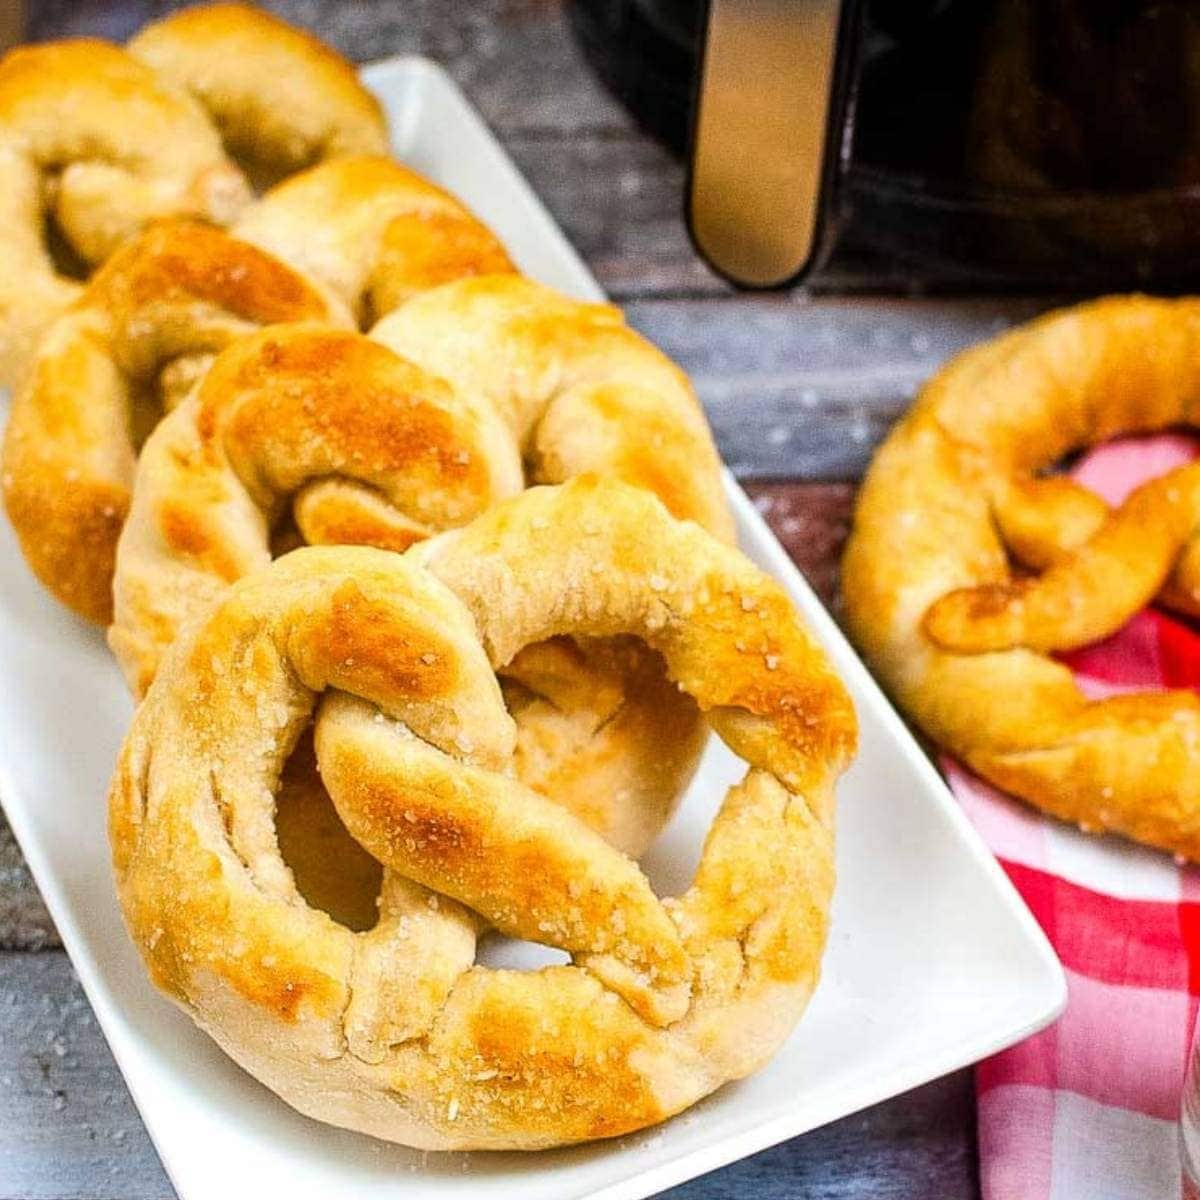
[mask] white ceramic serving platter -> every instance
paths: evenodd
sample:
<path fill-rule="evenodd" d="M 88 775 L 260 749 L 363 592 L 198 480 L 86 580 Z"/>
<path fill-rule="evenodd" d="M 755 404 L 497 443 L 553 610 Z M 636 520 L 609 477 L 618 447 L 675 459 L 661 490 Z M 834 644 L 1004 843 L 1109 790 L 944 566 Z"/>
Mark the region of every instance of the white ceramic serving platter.
<path fill-rule="evenodd" d="M 151 987 L 122 927 L 113 891 L 105 833 L 105 788 L 131 706 L 99 632 L 78 622 L 40 590 L 23 564 L 6 521 L 0 523 L 0 795 L 12 825 L 169 1175 L 183 1199 L 286 1194 L 294 1200 L 336 1196 L 490 1200 L 637 1200 L 960 1067 L 1022 1038 L 1055 1018 L 1064 1001 L 1064 976 L 1038 928 L 916 744 L 741 490 L 727 481 L 745 551 L 786 585 L 852 690 L 861 722 L 861 753 L 840 788 L 839 881 L 823 981 L 799 1028 L 768 1067 L 655 1130 L 606 1143 L 540 1154 L 422 1155 L 317 1124 L 297 1114 L 241 1071 Z M 480 120 L 445 74 L 428 61 L 408 58 L 371 65 L 364 76 L 388 108 L 398 156 L 456 192 L 497 231 L 527 274 L 578 296 L 598 297 L 598 286 Z M 657 888 L 670 893 L 685 885 L 713 810 L 741 765 L 714 743 L 675 821 L 645 863 Z"/>

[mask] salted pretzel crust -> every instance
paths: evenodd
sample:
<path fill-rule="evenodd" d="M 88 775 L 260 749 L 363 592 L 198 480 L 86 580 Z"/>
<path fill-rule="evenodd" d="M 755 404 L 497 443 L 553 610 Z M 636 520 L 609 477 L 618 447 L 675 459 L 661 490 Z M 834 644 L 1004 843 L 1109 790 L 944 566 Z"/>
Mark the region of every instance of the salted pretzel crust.
<path fill-rule="evenodd" d="M 154 979 L 238 1061 L 305 1114 L 391 1140 L 428 1148 L 531 1149 L 620 1134 L 658 1121 L 765 1062 L 800 1017 L 818 977 L 833 880 L 833 784 L 853 751 L 856 727 L 849 699 L 777 583 L 693 524 L 676 522 L 651 495 L 620 483 L 585 477 L 556 488 L 535 488 L 402 556 L 367 548 L 303 548 L 233 586 L 202 623 L 172 649 L 132 724 L 110 792 L 110 830 L 123 912 Z M 529 643 L 562 636 L 646 638 L 750 770 L 720 806 L 691 889 L 675 900 L 657 900 L 637 867 L 564 810 L 516 783 L 509 773 L 514 736 L 492 671 Z M 315 708 L 317 760 L 344 823 L 387 866 L 378 925 L 357 934 L 303 903 L 274 840 L 270 795 L 284 759 Z M 493 970 L 473 964 L 479 921 L 568 950 L 573 963 L 534 971 Z M 541 519 L 564 533 L 550 544 L 530 536 Z"/>
<path fill-rule="evenodd" d="M 717 458 L 706 423 L 684 376 L 608 306 L 581 304 L 515 275 L 469 279 L 427 292 L 413 321 L 403 308 L 368 336 L 307 326 L 277 326 L 241 340 L 218 356 L 196 395 L 169 415 L 147 441 L 137 466 L 133 506 L 118 546 L 110 643 L 135 693 L 147 688 L 166 649 L 230 582 L 268 564 L 273 530 L 289 511 L 308 543 L 355 543 L 395 549 L 467 520 L 524 485 L 522 457 L 531 482 L 565 479 L 589 470 L 625 479 L 657 491 L 677 515 L 696 519 L 725 539 L 731 534 Z M 639 643 L 559 640 L 531 646 L 504 670 L 505 695 L 517 719 L 516 769 L 523 782 L 563 803 L 620 848 L 640 853 L 666 823 L 697 764 L 706 731 L 693 702 L 670 684 L 659 661 Z"/>
<path fill-rule="evenodd" d="M 368 326 L 416 294 L 452 280 L 475 275 L 511 272 L 515 269 L 498 238 L 455 197 L 416 172 L 389 158 L 358 154 L 322 164 L 284 180 L 243 213 L 235 228 L 236 235 L 261 247 L 333 289 L 354 312 L 361 326 Z"/>
<path fill-rule="evenodd" d="M 125 49 L 97 39 L 77 39 L 16 48 L 0 60 L 0 384 L 11 387 L 21 382 L 41 335 L 80 293 L 80 279 L 154 219 L 195 216 L 227 227 L 253 198 L 243 167 L 260 186 L 336 156 L 386 153 L 389 135 L 379 104 L 358 79 L 354 67 L 314 37 L 258 9 L 232 3 L 194 6 L 147 26 Z M 46 235 L 53 228 L 61 246 Z"/>
<path fill-rule="evenodd" d="M 1057 311 L 961 354 L 935 375 L 880 449 L 860 492 L 843 574 L 848 626 L 885 685 L 932 739 L 1000 787 L 1088 830 L 1109 830 L 1194 860 L 1200 855 L 1200 701 L 1192 691 L 1128 694 L 1090 702 L 1051 653 L 1103 639 L 1156 597 L 1193 609 L 1200 592 L 1195 532 L 1200 514 L 1200 470 L 1190 465 L 1145 485 L 1114 511 L 1067 478 L 1042 474 L 1076 450 L 1119 436 L 1200 424 L 1200 301 L 1115 297 Z M 1009 556 L 1046 569 L 1034 577 L 1014 575 Z"/>
<path fill-rule="evenodd" d="M 272 529 L 290 514 L 309 544 L 367 544 L 401 551 L 420 538 L 465 521 L 523 487 L 520 460 L 497 416 L 375 341 L 353 331 L 311 324 L 276 325 L 237 340 L 216 358 L 197 391 L 168 415 L 148 440 L 137 464 L 132 506 L 118 548 L 114 581 L 114 619 L 108 639 L 136 695 L 144 692 L 179 630 L 205 610 L 229 583 L 268 565 L 272 558 Z"/>
<path fill-rule="evenodd" d="M 208 225 L 167 221 L 154 226 L 114 254 L 42 340 L 26 381 L 13 399 L 0 460 L 5 504 L 24 554 L 38 578 L 60 600 L 86 619 L 107 624 L 112 614 L 111 581 L 117 540 L 129 507 L 139 431 L 143 437 L 163 406 L 171 406 L 194 385 L 214 353 L 240 336 L 264 324 L 309 319 L 348 324 L 350 319 L 337 301 L 275 258 Z"/>

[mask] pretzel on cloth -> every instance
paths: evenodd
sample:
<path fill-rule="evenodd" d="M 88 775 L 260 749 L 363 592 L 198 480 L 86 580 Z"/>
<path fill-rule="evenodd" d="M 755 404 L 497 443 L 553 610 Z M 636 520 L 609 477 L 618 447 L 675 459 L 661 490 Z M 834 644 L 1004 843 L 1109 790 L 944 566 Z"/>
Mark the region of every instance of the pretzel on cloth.
<path fill-rule="evenodd" d="M 107 624 L 111 617 L 111 580 L 117 539 L 126 515 L 138 446 L 164 407 L 172 407 L 193 387 L 214 353 L 241 335 L 267 323 L 311 319 L 350 324 L 338 301 L 273 257 L 208 225 L 166 221 L 126 244 L 97 272 L 80 298 L 48 331 L 13 402 L 3 446 L 2 479 L 6 507 L 26 557 L 38 578 L 59 599 L 87 619 Z"/>
<path fill-rule="evenodd" d="M 413 326 L 400 346 L 382 324 L 370 337 L 309 326 L 274 327 L 231 345 L 216 359 L 196 396 L 177 407 L 147 440 L 138 464 L 131 512 L 118 546 L 109 641 L 135 693 L 143 693 L 179 631 L 207 609 L 228 583 L 266 565 L 273 555 L 272 532 L 290 510 L 303 541 L 400 548 L 441 529 L 457 526 L 523 486 L 522 447 L 537 442 L 531 481 L 558 481 L 586 471 L 610 474 L 660 491 L 679 516 L 692 517 L 726 539 L 731 533 L 715 448 L 686 378 L 607 306 L 581 304 L 516 276 L 464 281 L 432 291 L 420 329 L 440 315 L 442 334 L 458 340 L 469 326 L 476 341 L 461 351 L 495 367 L 489 390 L 467 374 L 449 384 L 394 352 L 412 348 L 443 369 Z M 703 746 L 704 728 L 692 701 L 670 685 L 659 662 L 638 643 L 560 640 L 531 646 L 506 668 L 505 693 L 518 725 L 517 773 L 536 791 L 558 797 L 621 849 L 642 851 L 670 816 Z"/>
<path fill-rule="evenodd" d="M 329 156 L 386 150 L 387 129 L 376 101 L 357 81 L 353 67 L 315 39 L 258 10 L 231 4 L 190 8 L 146 29 L 124 50 L 100 40 L 81 39 L 17 48 L 0 61 L 0 382 L 11 387 L 19 380 L 43 330 L 80 292 L 78 279 L 151 220 L 169 216 L 196 216 L 227 226 L 251 197 L 250 187 L 226 149 L 257 178 L 273 179 Z"/>
<path fill-rule="evenodd" d="M 304 1114 L 391 1140 L 428 1148 L 535 1148 L 621 1134 L 659 1121 L 766 1062 L 800 1017 L 818 977 L 833 882 L 833 784 L 854 750 L 855 724 L 850 700 L 778 585 L 743 557 L 634 487 L 590 478 L 528 492 L 403 556 L 364 547 L 304 548 L 234 585 L 200 625 L 176 643 L 133 722 L 110 791 L 110 833 L 124 917 L 154 980 L 242 1065 Z M 658 900 L 636 865 L 566 812 L 512 779 L 513 730 L 492 672 L 527 644 L 558 636 L 644 638 L 750 769 L 719 809 L 691 888 L 678 899 Z M 303 903 L 276 845 L 271 799 L 281 765 L 313 712 L 320 769 L 347 828 L 387 868 L 376 926 L 357 934 Z M 573 962 L 534 971 L 493 970 L 474 964 L 476 936 L 482 924 L 567 951 Z M 543 522 L 559 532 L 551 541 L 536 536 Z"/>
<path fill-rule="evenodd" d="M 1089 701 L 1066 667 L 1046 655 L 1107 637 L 1158 595 L 1195 611 L 1200 562 L 1193 538 L 1200 515 L 1200 469 L 1189 465 L 1144 485 L 1114 512 L 1069 479 L 1044 474 L 1069 453 L 1119 435 L 1200 424 L 1200 301 L 1115 297 L 1052 313 L 956 357 L 925 386 L 912 409 L 882 446 L 862 487 L 843 569 L 847 618 L 856 640 L 900 703 L 933 739 L 1000 787 L 1088 830 L 1110 830 L 1191 859 L 1200 859 L 1200 699 L 1191 691 L 1129 694 Z M 1009 555 L 1045 570 L 1037 575 L 1014 574 Z"/>
<path fill-rule="evenodd" d="M 243 212 L 235 228 L 237 235 L 265 249 L 336 291 L 366 327 L 417 293 L 460 277 L 513 271 L 512 264 L 497 237 L 456 198 L 417 173 L 386 157 L 354 156 L 317 165 L 284 181 Z"/>

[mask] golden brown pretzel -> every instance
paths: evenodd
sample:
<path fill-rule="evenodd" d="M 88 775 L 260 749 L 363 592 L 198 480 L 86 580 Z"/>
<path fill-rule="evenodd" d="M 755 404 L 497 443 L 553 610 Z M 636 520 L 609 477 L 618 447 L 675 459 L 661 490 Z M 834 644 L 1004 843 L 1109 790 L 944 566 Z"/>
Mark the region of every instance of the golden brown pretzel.
<path fill-rule="evenodd" d="M 181 627 L 207 608 L 226 585 L 271 563 L 273 530 L 290 514 L 303 541 L 315 544 L 368 544 L 397 551 L 432 533 L 460 524 L 523 487 L 520 459 L 496 414 L 362 334 L 314 324 L 277 325 L 236 341 L 216 358 L 196 393 L 173 410 L 149 438 L 138 461 L 131 512 L 119 543 L 114 581 L 114 621 L 108 638 L 135 693 L 143 693 Z"/>
<path fill-rule="evenodd" d="M 265 249 L 336 291 L 366 327 L 416 293 L 460 277 L 510 271 L 514 269 L 496 236 L 452 195 L 395 161 L 381 157 L 355 156 L 319 165 L 284 181 L 244 212 L 235 229 L 237 235 Z"/>
<path fill-rule="evenodd" d="M 242 175 L 225 156 L 219 137 L 200 106 L 119 48 L 99 41 L 80 40 L 17 48 L 0 60 L 0 384 L 15 384 L 43 330 L 80 291 L 78 282 L 59 271 L 45 238 L 45 226 L 52 225 L 61 235 L 68 251 L 89 266 L 103 261 L 119 243 L 153 219 L 169 215 L 196 215 L 227 224 L 250 196 Z"/>
<path fill-rule="evenodd" d="M 1161 591 L 1177 564 L 1173 593 L 1195 604 L 1194 534 L 1200 514 L 1200 472 L 1191 465 L 1144 486 L 1113 514 L 1069 481 L 1039 475 L 1071 452 L 1115 436 L 1200 424 L 1200 301 L 1120 297 L 1060 310 L 961 355 L 935 375 L 880 450 L 863 485 L 843 569 L 847 617 L 855 638 L 888 688 L 930 736 L 995 784 L 1085 828 L 1110 830 L 1190 858 L 1200 858 L 1200 704 L 1192 691 L 1131 694 L 1090 702 L 1078 689 L 1068 668 L 1044 655 L 1110 635 Z M 1004 540 L 1012 530 L 1028 558 L 1049 564 L 1040 577 L 1014 578 Z"/>
<path fill-rule="evenodd" d="M 173 647 L 126 740 L 110 795 L 110 829 L 123 913 L 155 981 L 245 1067 L 305 1114 L 389 1139 L 428 1148 L 534 1148 L 620 1134 L 661 1120 L 767 1061 L 801 1015 L 818 976 L 833 881 L 833 784 L 853 751 L 855 722 L 847 696 L 775 581 L 692 524 L 675 522 L 647 493 L 611 481 L 577 480 L 560 488 L 537 488 L 404 556 L 351 547 L 300 550 L 234 586 L 199 627 Z M 517 784 L 509 774 L 514 735 L 491 672 L 527 644 L 562 635 L 645 638 L 751 769 L 724 799 L 691 888 L 678 899 L 658 901 L 639 869 L 566 812 Z M 303 903 L 275 843 L 270 796 L 281 765 L 314 709 L 321 770 L 347 827 L 388 867 L 377 926 L 357 934 Z M 473 965 L 480 921 L 567 950 L 573 964 L 521 973 Z M 549 544 L 534 536 L 543 521 L 561 533 Z"/>
<path fill-rule="evenodd" d="M 227 148 L 257 181 L 274 180 L 324 160 L 352 154 L 383 154 L 388 150 L 388 128 L 379 103 L 359 80 L 355 67 L 322 41 L 260 9 L 232 2 L 184 8 L 145 28 L 128 43 L 128 52 L 174 85 L 195 95 L 214 121 Z"/>
<path fill-rule="evenodd" d="M 116 542 L 127 511 L 137 449 L 163 407 L 172 407 L 194 384 L 213 354 L 237 337 L 263 324 L 308 319 L 350 323 L 338 301 L 268 254 L 206 225 L 177 222 L 156 225 L 113 255 L 66 314 L 47 332 L 12 406 L 3 446 L 2 473 L 5 503 L 25 555 L 37 576 L 61 601 L 89 620 L 107 623 L 111 616 L 111 579 Z"/>
<path fill-rule="evenodd" d="M 353 66 L 314 38 L 257 9 L 229 3 L 188 8 L 146 28 L 125 50 L 101 41 L 80 39 L 17 49 L 0 61 L 0 385 L 18 382 L 42 332 L 78 293 L 80 284 L 64 268 L 79 276 L 103 261 L 123 241 L 154 219 L 170 216 L 199 216 L 223 225 L 230 223 L 250 198 L 250 188 L 226 149 L 259 181 L 271 181 L 320 160 L 346 154 L 381 153 L 387 149 L 387 128 L 377 102 L 358 80 Z M 52 249 L 45 230 L 61 235 L 62 246 Z"/>
<path fill-rule="evenodd" d="M 464 281 L 431 291 L 418 320 L 397 319 L 392 332 L 438 369 L 455 368 L 455 387 L 396 355 L 382 325 L 372 337 L 302 326 L 270 329 L 232 345 L 217 359 L 196 396 L 175 409 L 149 438 L 138 464 L 132 509 L 118 548 L 110 642 L 135 692 L 143 692 L 180 629 L 208 607 L 225 585 L 271 561 L 271 530 L 290 507 L 304 541 L 399 548 L 440 529 L 456 526 L 522 486 L 522 448 L 529 448 L 531 481 L 556 481 L 587 471 L 605 472 L 659 491 L 679 516 L 693 517 L 726 539 L 731 535 L 717 460 L 706 423 L 685 379 L 658 351 L 627 328 L 614 308 L 577 303 L 516 276 Z M 506 698 L 518 722 L 517 774 L 538 792 L 560 798 L 619 848 L 640 852 L 664 825 L 695 766 L 705 731 L 693 704 L 667 681 L 660 663 L 637 644 L 593 642 L 581 645 L 562 640 L 531 646 L 505 670 Z M 427 332 L 458 346 L 453 364 L 438 359 Z"/>

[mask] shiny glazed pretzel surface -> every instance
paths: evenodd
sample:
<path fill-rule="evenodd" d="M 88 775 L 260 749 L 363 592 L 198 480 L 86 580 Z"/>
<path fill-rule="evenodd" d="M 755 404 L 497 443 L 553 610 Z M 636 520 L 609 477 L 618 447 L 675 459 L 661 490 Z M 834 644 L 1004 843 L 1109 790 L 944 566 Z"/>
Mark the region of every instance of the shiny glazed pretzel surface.
<path fill-rule="evenodd" d="M 846 695 L 777 584 L 693 524 L 676 522 L 645 491 L 586 477 L 557 488 L 537 488 L 401 556 L 368 548 L 301 549 L 235 586 L 169 654 L 127 737 L 111 793 L 110 823 L 122 908 L 155 979 L 232 1055 L 304 1113 L 406 1144 L 440 1148 L 532 1148 L 617 1134 L 655 1122 L 764 1062 L 797 1021 L 817 980 L 833 880 L 833 784 L 854 748 L 854 718 Z M 676 899 L 658 900 L 638 868 L 569 814 L 512 779 L 513 731 L 492 672 L 529 644 L 559 635 L 643 638 L 663 656 L 673 681 L 694 697 L 749 770 L 720 806 L 691 889 Z M 315 707 L 317 759 L 339 812 L 353 836 L 387 867 L 377 926 L 356 934 L 303 903 L 277 848 L 270 799 L 281 765 Z M 473 963 L 480 923 L 568 951 L 572 964 L 533 971 L 491 970 Z M 543 520 L 561 533 L 551 543 L 533 536 Z"/>
<path fill-rule="evenodd" d="M 1092 493 L 1049 469 L 1071 452 L 1122 434 L 1200 425 L 1200 301 L 1114 297 L 1053 313 L 960 355 L 934 376 L 880 450 L 862 487 L 843 570 L 847 615 L 856 640 L 888 687 L 930 736 L 995 784 L 1087 829 L 1113 831 L 1193 859 L 1200 858 L 1200 701 L 1192 691 L 1130 694 L 1089 701 L 1053 653 L 1103 639 L 1154 599 L 1191 614 L 1200 613 L 1200 546 L 1194 538 L 1200 509 L 1200 468 L 1187 465 L 1138 489 L 1114 512 Z"/>

